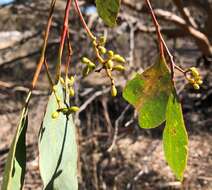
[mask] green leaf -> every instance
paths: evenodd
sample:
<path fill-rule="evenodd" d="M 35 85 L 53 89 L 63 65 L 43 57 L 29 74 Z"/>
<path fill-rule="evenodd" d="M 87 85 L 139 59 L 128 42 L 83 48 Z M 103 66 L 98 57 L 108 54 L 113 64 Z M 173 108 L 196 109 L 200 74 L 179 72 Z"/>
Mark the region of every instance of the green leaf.
<path fill-rule="evenodd" d="M 96 5 L 99 16 L 103 19 L 104 22 L 111 27 L 116 25 L 116 21 L 118 14 L 121 2 L 121 0 L 96 0 Z"/>
<path fill-rule="evenodd" d="M 25 106 L 24 107 L 22 111 L 21 117 L 11 146 L 8 154 L 7 161 L 5 167 L 3 179 L 2 190 L 9 190 L 16 189 L 14 190 L 22 189 L 24 181 L 25 172 L 26 166 L 26 146 L 25 142 L 26 134 L 28 123 L 28 103 L 31 95 L 31 91 L 27 97 Z"/>
<path fill-rule="evenodd" d="M 163 142 L 165 157 L 168 163 L 168 164 L 171 168 L 179 181 L 183 179 L 183 174 L 186 167 L 187 162 L 188 150 L 188 138 L 184 123 L 181 105 L 178 100 L 176 95 L 175 93 L 170 95 L 167 107 L 166 118 L 166 125 L 163 134 Z"/>
<path fill-rule="evenodd" d="M 39 162 L 41 177 L 43 181 L 44 185 L 44 189 L 49 190 L 78 190 L 77 175 L 77 147 L 75 131 L 75 126 L 72 119 L 71 115 L 67 116 L 60 112 L 58 117 L 54 119 L 52 117 L 52 113 L 58 109 L 58 105 L 54 93 L 52 93 L 49 100 L 41 129 L 39 135 Z M 64 94 L 62 86 L 59 82 L 56 87 L 56 94 L 61 102 L 65 107 L 64 100 Z"/>
<path fill-rule="evenodd" d="M 140 127 L 145 128 L 154 128 L 158 126 L 165 121 L 166 109 L 168 98 L 172 90 L 173 86 L 171 81 L 171 77 L 170 72 L 164 59 L 161 58 L 153 65 L 146 70 L 141 74 L 137 74 L 135 78 L 129 81 L 126 86 L 123 93 L 123 97 L 131 104 L 135 107 L 139 114 L 139 123 Z"/>

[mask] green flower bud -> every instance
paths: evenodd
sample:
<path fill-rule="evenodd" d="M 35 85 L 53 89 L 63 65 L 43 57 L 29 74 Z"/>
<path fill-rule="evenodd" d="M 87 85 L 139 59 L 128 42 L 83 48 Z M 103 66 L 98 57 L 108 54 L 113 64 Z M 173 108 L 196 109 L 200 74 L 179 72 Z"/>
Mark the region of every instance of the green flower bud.
<path fill-rule="evenodd" d="M 112 59 L 114 54 L 115 53 L 111 50 L 110 50 L 107 52 L 109 59 Z"/>
<path fill-rule="evenodd" d="M 71 106 L 69 109 L 69 111 L 73 113 L 74 112 L 80 111 L 79 110 L 80 108 L 76 106 Z"/>
<path fill-rule="evenodd" d="M 74 76 L 72 76 L 68 79 L 68 83 L 70 86 L 74 86 L 73 85 L 75 81 L 75 80 Z"/>
<path fill-rule="evenodd" d="M 69 90 L 69 96 L 72 97 L 75 95 L 74 87 L 73 89 L 72 86 Z"/>
<path fill-rule="evenodd" d="M 114 64 L 113 61 L 110 60 L 106 62 L 106 65 L 107 69 L 112 69 Z"/>
<path fill-rule="evenodd" d="M 194 84 L 195 82 L 195 80 L 191 78 L 187 78 L 187 79 L 190 84 Z"/>
<path fill-rule="evenodd" d="M 57 111 L 52 113 L 52 118 L 55 119 L 59 117 L 59 112 Z"/>
<path fill-rule="evenodd" d="M 92 62 L 91 61 L 88 63 L 88 67 L 92 69 L 96 67 L 96 65 Z"/>
<path fill-rule="evenodd" d="M 101 46 L 98 47 L 98 48 L 101 54 L 105 54 L 107 51 L 105 47 Z"/>
<path fill-rule="evenodd" d="M 113 60 L 121 63 L 125 63 L 126 61 L 123 57 L 118 54 L 116 54 L 113 56 Z"/>
<path fill-rule="evenodd" d="M 195 83 L 196 84 L 193 84 L 194 89 L 199 90 L 200 88 L 200 86 L 199 85 Z"/>
<path fill-rule="evenodd" d="M 197 69 L 198 68 L 192 67 L 188 70 L 190 70 L 192 74 L 195 78 L 199 78 L 200 75 Z"/>
<path fill-rule="evenodd" d="M 115 86 L 116 85 L 112 85 L 111 89 L 111 93 L 112 97 L 118 96 L 117 95 L 117 90 Z"/>
<path fill-rule="evenodd" d="M 82 59 L 82 63 L 87 64 L 91 61 L 86 57 L 83 57 Z"/>
<path fill-rule="evenodd" d="M 199 85 L 202 85 L 203 83 L 204 82 L 200 79 L 199 79 L 195 82 Z"/>
<path fill-rule="evenodd" d="M 118 65 L 114 66 L 112 70 L 120 71 L 124 71 L 125 69 L 125 67 L 121 65 Z"/>

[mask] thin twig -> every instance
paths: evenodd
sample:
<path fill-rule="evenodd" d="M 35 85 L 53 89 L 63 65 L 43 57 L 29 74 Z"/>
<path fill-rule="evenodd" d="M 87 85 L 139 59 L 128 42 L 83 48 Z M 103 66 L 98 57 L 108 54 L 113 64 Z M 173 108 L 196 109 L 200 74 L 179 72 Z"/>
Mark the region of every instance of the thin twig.
<path fill-rule="evenodd" d="M 121 122 L 124 118 L 124 116 L 130 107 L 130 105 L 127 105 L 123 111 L 118 118 L 117 118 L 115 122 L 115 126 L 113 140 L 111 145 L 107 150 L 107 152 L 111 152 L 113 149 L 116 143 L 116 142 L 118 135 L 118 131 L 120 120 Z"/>
<path fill-rule="evenodd" d="M 83 16 L 78 3 L 78 0 L 74 0 L 75 5 L 75 9 L 77 13 L 80 18 L 81 22 L 89 37 L 93 40 L 97 39 L 96 38 L 92 33 L 86 23 Z"/>
<path fill-rule="evenodd" d="M 64 46 L 65 41 L 67 34 L 68 28 L 68 24 L 69 14 L 72 2 L 72 0 L 67 0 L 67 2 L 65 10 L 65 14 L 63 23 L 63 27 L 61 35 L 60 45 L 59 49 L 58 58 L 57 68 L 56 75 L 56 81 L 60 79 L 59 78 L 61 74 L 61 69 L 62 57 Z"/>
<path fill-rule="evenodd" d="M 145 0 L 147 5 L 149 8 L 154 24 L 157 32 L 158 38 L 160 49 L 160 54 L 163 58 L 164 56 L 164 52 L 163 47 L 165 47 L 166 52 L 170 60 L 171 73 L 172 81 L 174 77 L 174 67 L 175 65 L 173 57 L 168 48 L 166 44 L 160 31 L 160 26 L 155 15 L 150 2 L 149 0 Z"/>
<path fill-rule="evenodd" d="M 159 46 L 160 52 L 161 57 L 165 57 L 164 56 L 163 44 L 161 40 L 163 38 L 160 31 L 160 26 L 155 15 L 150 2 L 149 0 L 145 0 L 148 7 L 149 8 L 152 19 L 155 26 L 158 37 Z"/>
<path fill-rule="evenodd" d="M 52 0 L 51 5 L 50 11 L 48 19 L 48 21 L 45 33 L 44 41 L 41 54 L 36 70 L 32 81 L 32 85 L 30 91 L 32 91 L 34 89 L 38 79 L 38 77 L 40 73 L 43 63 L 44 63 L 46 50 L 47 44 L 48 39 L 51 26 L 53 15 L 55 5 L 56 1 L 57 0 Z"/>

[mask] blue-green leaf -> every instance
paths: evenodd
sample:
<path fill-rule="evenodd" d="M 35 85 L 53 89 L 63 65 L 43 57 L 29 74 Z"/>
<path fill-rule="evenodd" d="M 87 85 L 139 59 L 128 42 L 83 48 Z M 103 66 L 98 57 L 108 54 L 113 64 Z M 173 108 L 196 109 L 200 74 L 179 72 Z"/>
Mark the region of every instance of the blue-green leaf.
<path fill-rule="evenodd" d="M 177 97 L 174 93 L 170 95 L 167 107 L 166 116 L 166 125 L 163 134 L 163 142 L 165 157 L 169 165 L 178 179 L 181 180 L 183 179 L 183 174 L 187 164 L 188 150 L 188 138 L 186 130 L 184 123 L 182 111 L 180 102 L 179 102 Z"/>
<path fill-rule="evenodd" d="M 44 186 L 44 189 L 49 190 L 78 190 L 77 175 L 77 147 L 75 130 L 75 126 L 72 119 L 72 115 L 65 115 L 61 112 L 59 112 L 59 116 L 55 118 L 52 117 L 52 113 L 58 109 L 58 105 L 54 93 L 52 93 L 49 100 L 43 122 L 40 132 L 39 137 L 39 161 L 40 171 Z M 62 106 L 65 106 L 64 93 L 62 87 L 59 82 L 56 86 L 56 94 L 60 100 Z"/>
<path fill-rule="evenodd" d="M 26 134 L 28 123 L 28 103 L 31 95 L 31 91 L 27 97 L 25 106 L 24 107 L 22 111 L 21 117 L 11 146 L 8 154 L 7 161 L 5 167 L 3 178 L 2 190 L 18 190 L 22 189 L 24 182 L 25 171 L 26 165 L 26 146 L 25 142 Z"/>

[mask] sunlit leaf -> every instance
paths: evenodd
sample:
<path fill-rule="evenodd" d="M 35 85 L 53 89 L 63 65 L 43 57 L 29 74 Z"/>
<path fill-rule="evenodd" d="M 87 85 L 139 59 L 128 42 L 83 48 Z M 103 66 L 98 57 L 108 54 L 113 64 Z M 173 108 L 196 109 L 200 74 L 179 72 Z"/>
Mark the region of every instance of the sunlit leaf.
<path fill-rule="evenodd" d="M 27 97 L 26 103 L 25 106 L 22 111 L 20 120 L 11 146 L 9 151 L 5 168 L 3 178 L 2 190 L 13 190 L 13 189 L 17 190 L 22 189 L 24 181 L 25 172 L 26 166 L 26 143 L 25 145 L 26 134 L 28 122 L 28 102 L 30 98 L 31 94 L 31 92 L 30 92 Z"/>
<path fill-rule="evenodd" d="M 161 58 L 153 65 L 146 70 L 141 74 L 137 74 L 135 78 L 129 81 L 126 86 L 123 93 L 123 97 L 130 103 L 135 107 L 139 114 L 139 123 L 140 127 L 145 128 L 153 128 L 158 126 L 165 121 L 166 108 L 169 96 L 173 87 L 172 85 L 170 72 L 166 64 L 164 59 Z"/>
<path fill-rule="evenodd" d="M 39 163 L 41 176 L 44 184 L 44 189 L 53 190 L 78 190 L 77 175 L 77 147 L 75 131 L 75 126 L 72 119 L 71 115 L 67 116 L 60 112 L 58 117 L 53 119 L 51 114 L 58 109 L 58 105 L 54 94 L 52 93 L 48 102 L 47 108 L 39 136 Z M 60 83 L 56 87 L 56 93 L 64 107 L 64 95 L 62 87 Z"/>
<path fill-rule="evenodd" d="M 166 116 L 166 125 L 163 134 L 163 141 L 165 157 L 169 165 L 178 179 L 181 180 L 183 179 L 183 174 L 186 167 L 187 162 L 188 148 L 188 138 L 184 123 L 181 105 L 178 100 L 175 94 L 171 94 L 168 102 Z"/>
<path fill-rule="evenodd" d="M 116 24 L 116 21 L 118 14 L 120 6 L 121 0 L 96 0 L 96 5 L 99 16 L 103 19 L 106 24 L 112 27 L 113 26 Z"/>

